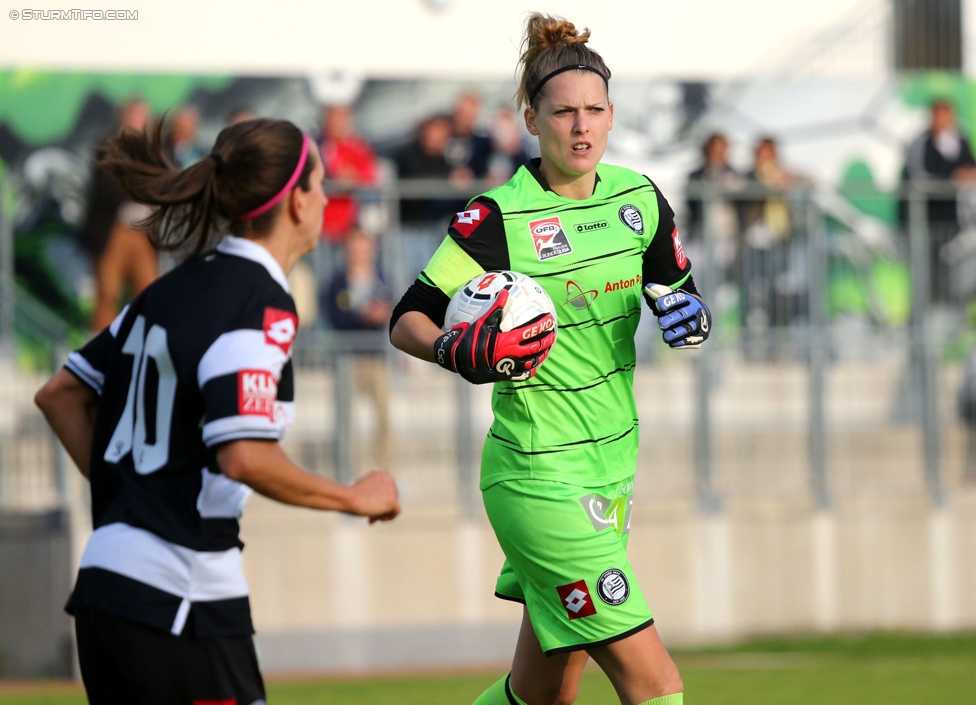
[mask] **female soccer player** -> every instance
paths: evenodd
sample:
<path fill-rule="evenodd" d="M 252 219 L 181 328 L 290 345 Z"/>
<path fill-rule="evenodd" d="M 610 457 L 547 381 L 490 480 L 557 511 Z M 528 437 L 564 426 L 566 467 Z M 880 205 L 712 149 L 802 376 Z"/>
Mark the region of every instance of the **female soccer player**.
<path fill-rule="evenodd" d="M 220 133 L 209 157 L 179 172 L 162 156 L 162 121 L 151 134 L 124 131 L 111 141 L 103 162 L 136 201 L 156 207 L 146 224 L 154 246 L 186 252 L 191 258 L 151 285 L 96 338 L 70 355 L 66 364 L 36 395 L 36 402 L 83 475 L 90 479 L 94 530 L 83 553 L 77 583 L 66 609 L 74 615 L 81 671 L 92 704 L 264 703 L 264 687 L 252 641 L 253 630 L 237 529 L 243 505 L 252 490 L 284 503 L 387 520 L 399 514 L 396 485 L 388 474 L 373 471 L 349 487 L 307 472 L 290 461 L 279 444 L 292 416 L 294 386 L 291 352 L 298 321 L 286 274 L 318 241 L 326 198 L 322 190 L 323 166 L 315 144 L 289 121 L 254 120 L 229 126 Z M 231 232 L 210 252 L 206 247 L 221 236 L 225 222 Z"/>
<path fill-rule="evenodd" d="M 601 163 L 614 117 L 608 94 L 609 71 L 600 56 L 585 45 L 590 35 L 564 20 L 537 14 L 528 19 L 518 96 L 529 132 L 539 138 L 541 158 L 520 169 L 507 184 L 479 196 L 454 218 L 447 237 L 395 309 L 391 324 L 391 340 L 399 349 L 459 373 L 472 382 L 496 381 L 492 404 L 495 419 L 484 445 L 480 483 L 486 511 L 507 559 L 496 584 L 496 596 L 524 604 L 523 621 L 511 672 L 478 697 L 476 705 L 573 703 L 587 656 L 592 656 L 610 678 L 622 703 L 681 704 L 683 684 L 653 625 L 652 616 L 624 553 L 631 519 L 638 432 L 633 386 L 636 331 L 643 292 L 672 348 L 696 347 L 708 336 L 709 314 L 697 295 L 669 206 L 652 181 L 630 170 Z M 557 306 L 558 342 L 525 331 L 500 332 L 498 322 L 505 297 L 479 319 L 445 333 L 438 329 L 450 298 L 469 278 L 489 270 L 514 270 L 527 274 L 544 287 Z M 520 361 L 508 375 L 494 365 L 503 355 Z"/>

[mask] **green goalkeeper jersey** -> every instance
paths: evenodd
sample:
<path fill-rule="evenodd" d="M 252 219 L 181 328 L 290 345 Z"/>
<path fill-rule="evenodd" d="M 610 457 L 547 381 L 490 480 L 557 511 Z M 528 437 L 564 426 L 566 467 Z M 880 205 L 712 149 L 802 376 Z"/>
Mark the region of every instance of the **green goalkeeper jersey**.
<path fill-rule="evenodd" d="M 634 335 L 640 318 L 643 284 L 658 283 L 678 288 L 691 272 L 675 227 L 671 208 L 650 179 L 626 168 L 600 164 L 593 194 L 584 200 L 567 199 L 551 191 L 536 161 L 519 169 L 509 182 L 472 200 L 465 211 L 455 215 L 448 234 L 419 279 L 450 297 L 466 282 L 484 271 L 505 269 L 525 273 L 545 288 L 555 305 L 558 327 L 556 344 L 536 375 L 527 381 L 496 383 L 491 397 L 494 419 L 483 452 L 481 488 L 513 478 L 559 480 L 583 486 L 604 485 L 633 475 L 636 466 L 638 422 L 632 381 L 636 357 Z"/>

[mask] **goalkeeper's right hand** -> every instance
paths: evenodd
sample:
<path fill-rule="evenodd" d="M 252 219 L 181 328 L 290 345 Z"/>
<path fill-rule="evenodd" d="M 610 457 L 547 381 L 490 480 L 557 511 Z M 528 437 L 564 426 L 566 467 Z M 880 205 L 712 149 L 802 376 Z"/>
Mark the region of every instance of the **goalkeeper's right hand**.
<path fill-rule="evenodd" d="M 509 290 L 503 290 L 496 298 L 491 307 L 476 320 L 456 325 L 451 330 L 438 338 L 434 346 L 435 361 L 442 367 L 458 374 L 473 384 L 503 381 L 523 381 L 532 377 L 541 363 L 546 359 L 555 340 L 555 320 L 551 314 L 544 314 L 520 326 L 504 332 L 499 329 L 509 297 Z"/>
<path fill-rule="evenodd" d="M 653 312 L 658 318 L 659 327 L 663 330 L 663 339 L 671 347 L 677 349 L 696 349 L 709 337 L 711 316 L 707 307 L 699 297 L 682 290 L 673 290 L 666 286 L 652 283 L 644 287 L 644 295 Z"/>

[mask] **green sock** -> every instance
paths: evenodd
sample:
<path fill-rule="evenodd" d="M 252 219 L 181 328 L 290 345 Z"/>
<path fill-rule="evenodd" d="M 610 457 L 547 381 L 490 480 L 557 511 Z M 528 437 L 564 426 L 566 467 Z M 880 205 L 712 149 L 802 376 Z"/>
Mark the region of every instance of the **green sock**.
<path fill-rule="evenodd" d="M 474 701 L 473 705 L 527 705 L 520 699 L 519 699 L 511 689 L 510 684 L 511 672 L 491 686 L 485 691 Z M 677 705 L 681 705 L 681 700 L 674 701 Z M 667 702 L 663 705 L 673 705 Z"/>
<path fill-rule="evenodd" d="M 639 704 L 640 705 L 683 705 L 683 693 L 675 693 L 652 699 Z"/>

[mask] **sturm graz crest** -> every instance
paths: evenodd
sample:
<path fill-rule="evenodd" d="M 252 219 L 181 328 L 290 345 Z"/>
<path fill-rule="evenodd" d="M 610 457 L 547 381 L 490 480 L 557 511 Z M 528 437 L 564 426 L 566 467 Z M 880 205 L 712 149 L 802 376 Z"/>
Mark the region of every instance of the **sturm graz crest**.
<path fill-rule="evenodd" d="M 597 591 L 601 599 L 607 604 L 613 606 L 620 605 L 628 599 L 630 591 L 628 582 L 626 577 L 622 571 L 615 568 L 611 568 L 604 572 L 597 581 Z"/>
<path fill-rule="evenodd" d="M 621 207 L 618 213 L 621 222 L 634 231 L 637 235 L 643 235 L 644 229 L 642 214 L 637 207 L 631 204 L 628 204 Z"/>

